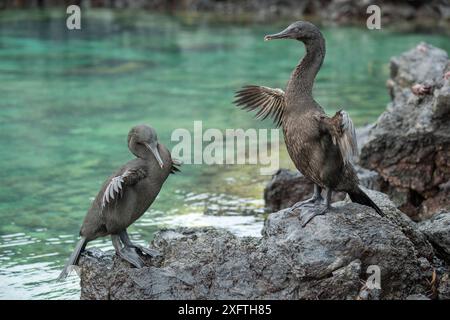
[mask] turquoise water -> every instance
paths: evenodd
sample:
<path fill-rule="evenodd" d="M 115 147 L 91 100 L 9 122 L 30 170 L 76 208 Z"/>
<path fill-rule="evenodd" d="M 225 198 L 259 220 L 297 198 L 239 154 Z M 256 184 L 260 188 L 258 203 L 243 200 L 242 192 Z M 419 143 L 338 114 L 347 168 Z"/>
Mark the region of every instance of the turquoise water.
<path fill-rule="evenodd" d="M 69 299 L 79 297 L 78 277 L 73 276 L 62 285 L 53 281 L 73 248 L 81 222 L 90 203 L 105 178 L 121 164 L 131 158 L 126 145 L 126 135 L 131 126 L 144 122 L 154 126 L 162 142 L 171 147 L 170 135 L 174 128 L 193 129 L 193 120 L 202 120 L 204 128 L 272 128 L 271 122 L 255 122 L 251 116 L 232 106 L 233 91 L 245 84 L 252 83 L 283 88 L 291 70 L 303 52 L 303 47 L 293 41 L 263 42 L 263 35 L 281 30 L 285 24 L 267 26 L 251 25 L 212 24 L 197 19 L 172 17 L 135 12 L 92 11 L 82 15 L 82 31 L 66 31 L 64 12 L 0 11 L 0 168 L 0 298 L 37 299 Z M 262 189 L 269 177 L 259 175 L 258 166 L 215 166 L 185 165 L 181 175 L 170 176 L 154 206 L 129 230 L 133 239 L 142 243 L 151 240 L 155 231 L 162 227 L 183 225 L 192 226 L 210 225 L 226 228 L 239 235 L 258 235 L 263 222 L 262 207 Z M 449 36 L 424 33 L 404 33 L 387 30 L 376 31 L 354 28 L 323 28 L 327 43 L 327 57 L 314 89 L 317 100 L 331 113 L 342 107 L 348 110 L 358 126 L 373 121 L 384 109 L 389 99 L 384 85 L 388 75 L 388 62 L 390 57 L 408 49 L 423 40 L 450 51 Z M 95 241 L 92 246 L 110 248 L 109 239 Z M 282 148 L 281 165 L 292 167 Z"/>

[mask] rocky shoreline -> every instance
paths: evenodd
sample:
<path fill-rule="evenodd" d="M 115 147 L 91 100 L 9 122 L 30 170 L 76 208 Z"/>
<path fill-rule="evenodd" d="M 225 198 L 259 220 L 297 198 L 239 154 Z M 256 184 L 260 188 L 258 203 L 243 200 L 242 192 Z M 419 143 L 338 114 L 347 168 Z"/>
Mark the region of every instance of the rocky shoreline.
<path fill-rule="evenodd" d="M 421 0 L 409 1 L 405 0 L 399 1 L 390 0 L 386 1 L 379 0 L 370 2 L 353 0 L 324 0 L 320 1 L 306 0 L 286 0 L 282 1 L 276 0 L 204 0 L 200 1 L 184 0 L 173 0 L 169 1 L 157 0 L 75 0 L 67 2 L 86 7 L 120 9 L 141 9 L 171 13 L 184 12 L 204 14 L 211 13 L 215 14 L 215 20 L 237 20 L 259 22 L 276 21 L 282 19 L 297 20 L 302 17 L 308 17 L 308 20 L 318 20 L 329 23 L 340 24 L 346 24 L 366 20 L 368 16 L 366 9 L 371 4 L 378 5 L 382 11 L 383 23 L 415 22 L 422 23 L 426 22 L 436 25 L 450 22 L 450 3 L 446 0 L 433 0 L 429 1 Z M 0 2 L 0 9 L 39 7 L 54 7 L 61 6 L 61 1 L 53 0 L 18 1 L 8 0 Z"/>
<path fill-rule="evenodd" d="M 262 238 L 240 238 L 227 231 L 213 228 L 182 228 L 161 230 L 156 235 L 150 246 L 163 254 L 155 260 L 148 258 L 146 267 L 139 269 L 133 268 L 110 251 L 105 253 L 97 249 L 88 250 L 81 258 L 81 299 L 359 299 L 410 299 L 414 298 L 449 299 L 449 282 L 448 253 L 450 249 L 448 241 L 440 242 L 442 238 L 449 238 L 450 213 L 442 214 L 442 218 L 431 220 L 419 226 L 398 210 L 385 194 L 368 190 L 369 194 L 386 214 L 388 218 L 381 218 L 370 208 L 352 203 L 335 203 L 332 214 L 317 217 L 304 228 L 301 227 L 301 215 L 318 208 L 303 208 L 299 211 L 287 209 L 271 214 L 266 221 L 262 233 Z M 380 288 L 369 286 L 370 267 L 380 269 Z M 439 248 L 432 246 L 439 242 Z"/>
<path fill-rule="evenodd" d="M 360 158 L 356 159 L 358 174 L 366 191 L 387 216 L 383 219 L 371 208 L 347 201 L 343 194 L 336 194 L 333 212 L 315 218 L 305 228 L 301 227 L 302 218 L 320 208 L 304 206 L 294 210 L 290 206 L 312 194 L 312 184 L 299 174 L 285 170 L 278 171 L 269 183 L 264 193 L 267 211 L 272 212 L 265 221 L 261 238 L 238 237 L 227 231 L 211 228 L 183 228 L 160 230 L 150 245 L 162 253 L 156 260 L 148 258 L 146 268 L 136 269 L 109 252 L 92 249 L 84 252 L 81 261 L 81 299 L 356 299 L 360 300 L 381 299 L 450 299 L 450 206 L 449 201 L 450 159 L 450 64 L 446 52 L 422 42 L 415 48 L 391 60 L 391 76 L 387 84 L 393 100 L 375 124 L 359 130 L 358 137 L 362 152 Z M 379 270 L 379 286 L 372 283 L 370 270 Z"/>
<path fill-rule="evenodd" d="M 397 57 L 392 58 L 390 64 L 391 75 L 387 83 L 391 98 L 386 110 L 370 130 L 366 141 L 362 148 L 359 163 L 363 167 L 376 171 L 381 177 L 383 182 L 380 190 L 388 194 L 401 210 L 417 221 L 429 218 L 437 212 L 450 211 L 450 62 L 445 51 L 422 42 L 415 48 Z"/>

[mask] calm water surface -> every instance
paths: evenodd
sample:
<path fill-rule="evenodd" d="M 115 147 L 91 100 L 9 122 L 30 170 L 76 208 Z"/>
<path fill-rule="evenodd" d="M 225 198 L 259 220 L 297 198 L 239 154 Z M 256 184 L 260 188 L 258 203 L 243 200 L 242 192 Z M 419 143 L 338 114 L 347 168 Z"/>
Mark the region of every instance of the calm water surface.
<path fill-rule="evenodd" d="M 69 299 L 79 297 L 78 277 L 74 276 L 61 285 L 53 281 L 73 248 L 82 219 L 104 179 L 122 163 L 131 158 L 126 145 L 126 135 L 131 126 L 144 122 L 155 127 L 162 142 L 171 147 L 170 134 L 174 128 L 193 129 L 193 120 L 204 120 L 203 128 L 272 128 L 270 121 L 258 123 L 249 115 L 232 106 L 233 91 L 244 84 L 253 83 L 282 88 L 303 50 L 302 46 L 292 41 L 264 42 L 262 35 L 280 30 L 285 24 L 266 26 L 214 25 L 197 20 L 131 12 L 92 11 L 83 16 L 83 31 L 66 31 L 64 12 L 0 11 L 0 178 L 0 298 L 37 299 Z M 130 230 L 132 238 L 143 243 L 151 240 L 155 231 L 162 227 L 211 225 L 228 229 L 239 235 L 259 235 L 263 220 L 262 209 L 262 189 L 269 177 L 260 175 L 257 166 L 193 166 L 184 166 L 182 174 L 170 177 L 155 204 Z M 386 30 L 380 31 L 352 28 L 323 28 L 327 43 L 327 58 L 316 82 L 315 93 L 318 101 L 331 113 L 342 107 L 349 111 L 358 126 L 375 120 L 389 100 L 384 85 L 387 78 L 389 58 L 410 48 L 424 40 L 450 51 L 450 42 L 447 36 L 421 33 L 403 33 Z M 99 240 L 90 245 L 110 249 L 110 240 Z M 283 150 L 280 166 L 293 167 Z"/>

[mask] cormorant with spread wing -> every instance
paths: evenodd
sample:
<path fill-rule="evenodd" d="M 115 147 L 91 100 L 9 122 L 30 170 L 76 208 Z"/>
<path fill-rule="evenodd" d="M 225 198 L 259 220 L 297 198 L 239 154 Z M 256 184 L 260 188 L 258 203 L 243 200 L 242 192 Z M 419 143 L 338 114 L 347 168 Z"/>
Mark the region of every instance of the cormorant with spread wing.
<path fill-rule="evenodd" d="M 359 181 L 351 162 L 352 157 L 357 153 L 357 147 L 354 126 L 347 112 L 339 111 L 332 117 L 327 116 L 320 105 L 313 98 L 312 91 L 315 78 L 322 65 L 325 55 L 325 40 L 318 28 L 310 22 L 299 21 L 292 24 L 279 33 L 265 36 L 265 40 L 280 39 L 293 39 L 303 42 L 306 48 L 306 54 L 294 70 L 287 85 L 286 91 L 260 86 L 246 86 L 236 92 L 235 104 L 249 111 L 257 110 L 256 117 L 262 119 L 271 117 L 277 125 L 282 127 L 288 152 L 298 170 L 306 177 L 314 182 L 314 194 L 311 199 L 295 204 L 295 208 L 307 203 L 320 203 L 323 199 L 321 193 L 326 188 L 325 208 L 310 215 L 303 224 L 304 227 L 314 216 L 326 213 L 330 209 L 332 191 L 343 191 L 349 194 L 352 201 L 374 208 L 377 213 L 384 216 L 381 210 L 359 187 Z"/>

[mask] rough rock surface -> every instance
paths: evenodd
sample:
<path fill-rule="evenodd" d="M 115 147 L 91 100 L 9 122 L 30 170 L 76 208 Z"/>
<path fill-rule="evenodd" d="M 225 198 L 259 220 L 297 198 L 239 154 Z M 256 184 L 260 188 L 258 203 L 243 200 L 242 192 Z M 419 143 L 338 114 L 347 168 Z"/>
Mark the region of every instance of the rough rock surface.
<path fill-rule="evenodd" d="M 450 281 L 449 274 L 447 273 L 445 273 L 441 278 L 438 289 L 438 298 L 442 300 L 449 300 L 450 298 Z"/>
<path fill-rule="evenodd" d="M 450 264 L 450 212 L 439 214 L 428 220 L 419 223 L 419 230 L 424 233 L 442 257 Z"/>
<path fill-rule="evenodd" d="M 392 1 L 378 0 L 372 1 L 342 0 L 331 0 L 329 4 L 322 9 L 321 14 L 322 18 L 330 19 L 336 22 L 347 22 L 357 17 L 361 19 L 368 18 L 367 9 L 369 5 L 377 5 L 381 8 L 382 14 L 382 22 L 391 24 L 400 21 L 410 20 L 431 19 L 435 18 L 444 20 L 450 18 L 450 13 L 447 6 L 438 1 Z"/>
<path fill-rule="evenodd" d="M 431 299 L 426 296 L 421 294 L 414 294 L 416 295 L 411 295 L 406 298 L 406 300 L 429 300 Z"/>
<path fill-rule="evenodd" d="M 133 8 L 157 10 L 201 12 L 213 12 L 225 16 L 232 16 L 236 17 L 250 15 L 251 20 L 264 21 L 277 19 L 281 17 L 295 19 L 307 15 L 319 16 L 326 21 L 332 21 L 336 23 L 344 23 L 359 20 L 367 20 L 367 8 L 371 3 L 382 7 L 383 23 L 389 23 L 408 20 L 428 20 L 441 21 L 450 20 L 450 7 L 447 0 L 375 0 L 371 1 L 349 0 L 323 0 L 319 1 L 305 0 L 211 0 L 173 0 L 169 1 L 161 0 L 99 0 L 83 1 L 79 0 L 74 2 L 94 7 L 121 8 Z M 15 7 L 28 7 L 61 5 L 61 0 L 41 0 L 11 1 L 0 1 L 0 9 Z"/>
<path fill-rule="evenodd" d="M 410 219 L 399 211 L 385 195 L 368 190 L 369 194 L 388 216 L 383 219 L 370 208 L 357 204 L 340 202 L 332 212 L 315 218 L 303 229 L 299 218 L 321 208 L 303 207 L 294 212 L 290 208 L 271 214 L 266 221 L 260 238 L 239 238 L 227 231 L 210 228 L 191 229 L 185 228 L 163 230 L 157 233 L 151 246 L 161 251 L 162 256 L 156 260 L 147 259 L 147 266 L 141 269 L 133 268 L 110 252 L 104 253 L 97 249 L 89 250 L 80 258 L 82 299 L 256 299 L 260 298 L 279 299 L 404 299 L 413 294 L 429 295 L 432 264 L 435 251 Z M 366 270 L 371 264 L 380 267 L 381 289 L 371 287 L 366 281 L 370 275 Z"/>
<path fill-rule="evenodd" d="M 391 77 L 387 82 L 392 99 L 387 109 L 379 118 L 376 124 L 371 130 L 360 155 L 360 166 L 377 171 L 384 181 L 382 191 L 388 193 L 400 209 L 416 220 L 426 219 L 436 212 L 450 207 L 450 78 L 445 76 L 450 69 L 448 57 L 445 51 L 422 42 L 415 48 L 390 60 Z"/>

